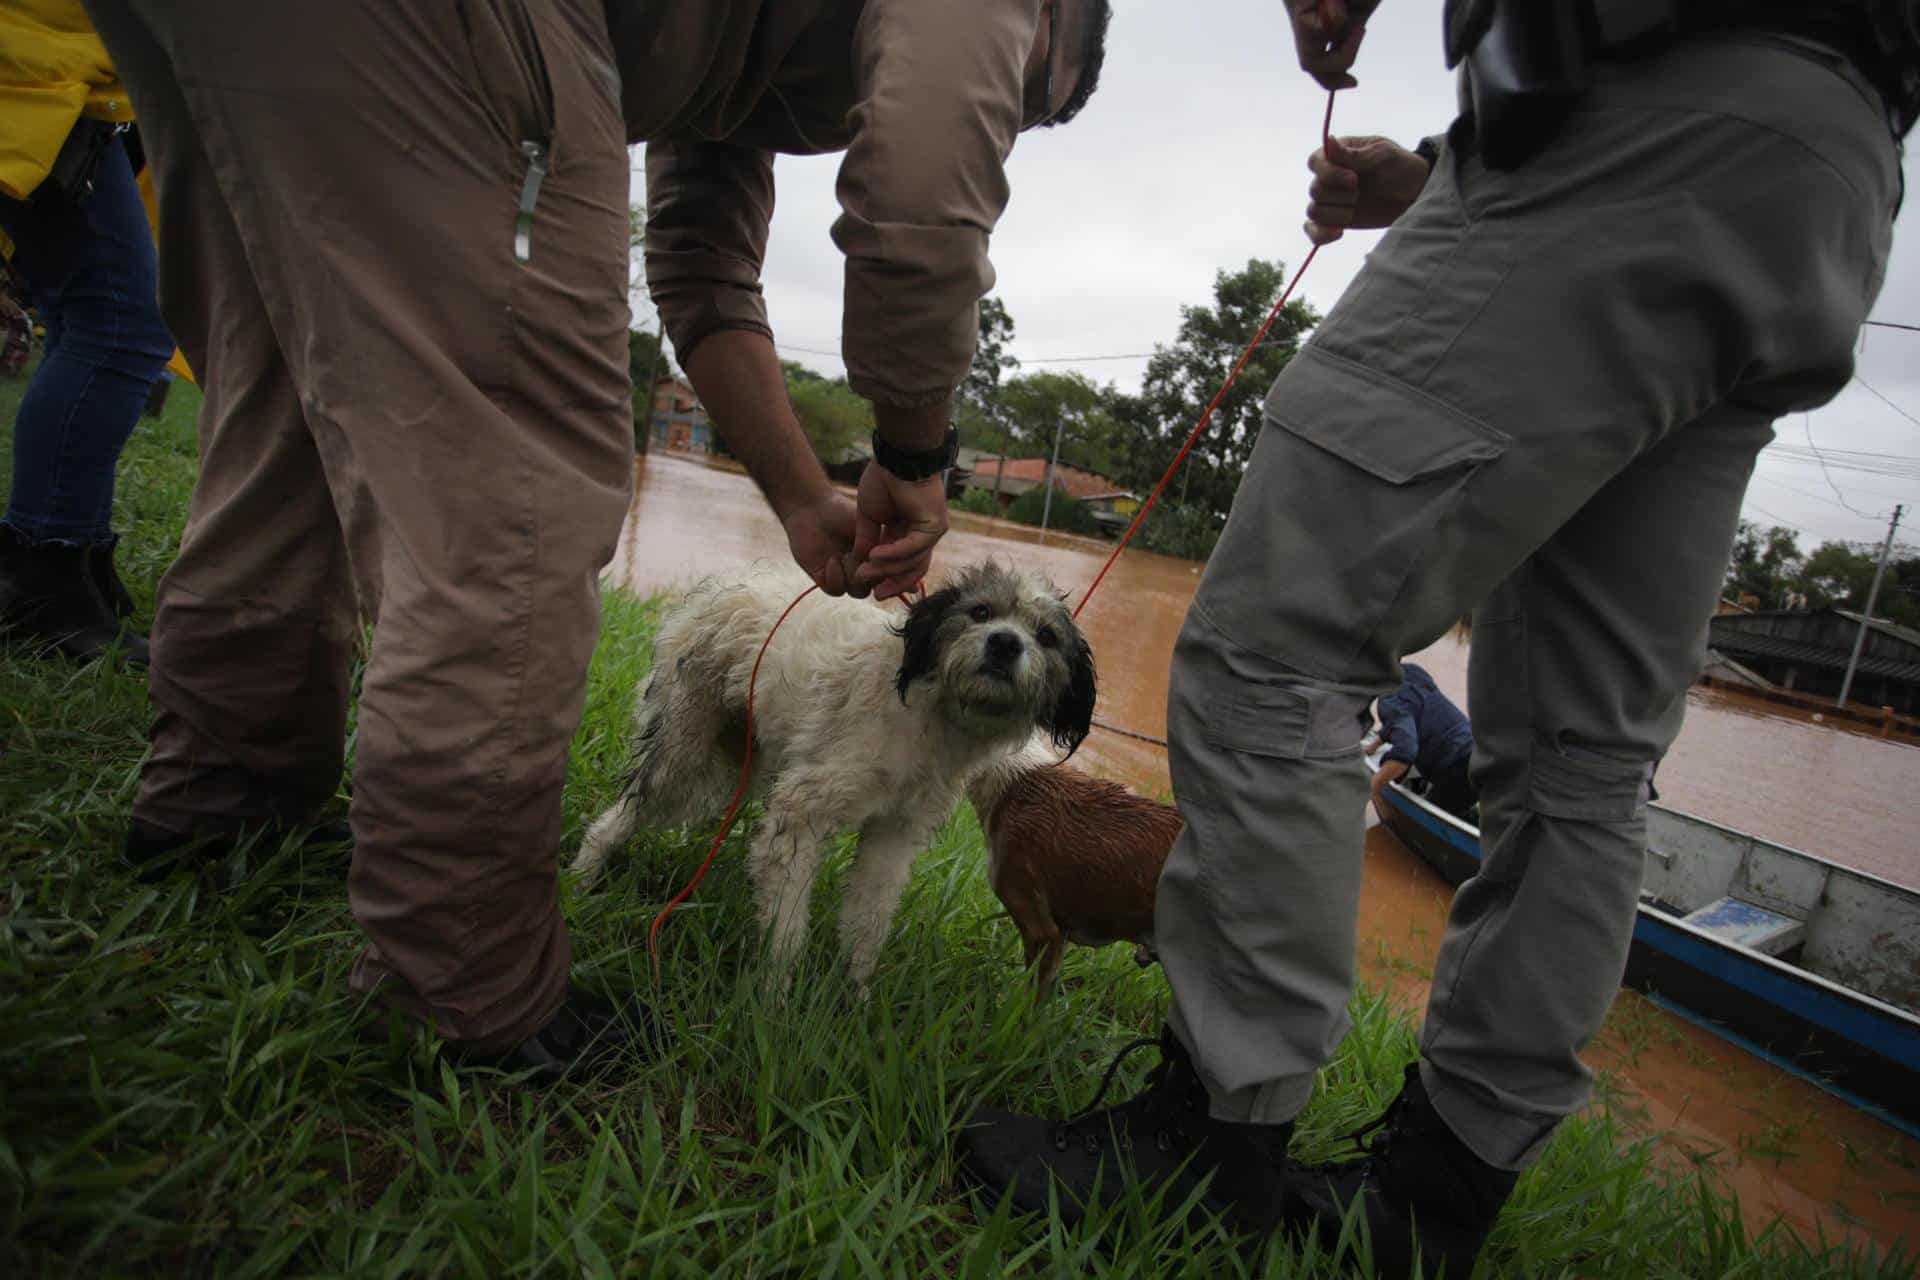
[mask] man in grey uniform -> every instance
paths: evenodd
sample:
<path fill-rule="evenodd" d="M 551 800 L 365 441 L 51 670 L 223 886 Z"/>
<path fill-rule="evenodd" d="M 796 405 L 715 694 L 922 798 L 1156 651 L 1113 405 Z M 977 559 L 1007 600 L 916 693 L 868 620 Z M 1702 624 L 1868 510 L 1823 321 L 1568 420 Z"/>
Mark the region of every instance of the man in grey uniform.
<path fill-rule="evenodd" d="M 1677 734 L 1753 463 L 1779 415 L 1827 403 L 1851 377 L 1855 337 L 1880 287 L 1901 187 L 1899 146 L 1917 107 L 1915 0 L 1861 0 L 1855 5 L 1677 3 L 1646 28 L 1620 32 L 1608 0 L 1589 0 L 1580 73 L 1517 114 L 1498 94 L 1541 66 L 1531 22 L 1575 1 L 1449 5 L 1449 58 L 1466 60 L 1462 120 L 1419 156 L 1375 139 L 1317 152 L 1309 235 L 1392 224 L 1356 281 L 1270 391 L 1262 435 L 1173 656 L 1169 704 L 1172 780 L 1187 825 L 1160 881 L 1155 935 L 1173 995 L 1158 1068 L 1144 1094 L 1068 1125 L 982 1109 L 961 1138 L 967 1168 L 1024 1209 L 1044 1209 L 1054 1180 L 1065 1212 L 1138 1183 L 1165 1183 L 1169 1208 L 1211 1174 L 1203 1204 L 1244 1228 L 1322 1227 L 1360 1198 L 1380 1275 L 1405 1275 L 1415 1253 L 1464 1277 L 1520 1172 L 1591 1089 L 1578 1053 L 1599 1027 L 1623 973 L 1645 855 L 1644 778 Z M 1368 702 L 1399 684 L 1399 657 L 1428 645 L 1475 605 L 1469 700 L 1483 819 L 1484 870 L 1457 894 L 1437 963 L 1420 1053 L 1368 1159 L 1311 1171 L 1283 1161 L 1294 1120 L 1348 1026 L 1367 781 L 1357 753 Z M 1365 7 L 1291 2 L 1303 63 L 1328 87 L 1348 83 Z"/>

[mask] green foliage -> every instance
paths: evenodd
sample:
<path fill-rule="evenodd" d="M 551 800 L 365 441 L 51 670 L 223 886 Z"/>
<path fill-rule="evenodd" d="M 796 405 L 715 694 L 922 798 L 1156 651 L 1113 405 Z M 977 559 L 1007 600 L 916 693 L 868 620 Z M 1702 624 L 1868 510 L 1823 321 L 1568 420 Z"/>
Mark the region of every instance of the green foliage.
<path fill-rule="evenodd" d="M 1045 511 L 1048 528 L 1083 534 L 1097 533 L 1099 528 L 1086 504 L 1058 489 L 1054 491 L 1049 509 L 1046 500 L 1046 488 L 1036 486 L 1015 497 L 1004 512 L 1009 519 L 1032 525 L 1040 525 Z"/>
<path fill-rule="evenodd" d="M 1042 372 L 1007 378 L 1013 362 L 980 354 L 961 396 L 961 426 L 967 444 L 1023 457 L 1050 457 L 1056 431 L 1063 423 L 1061 462 L 1111 477 L 1121 486 L 1143 494 L 1154 484 L 1260 324 L 1284 283 L 1283 264 L 1253 259 L 1241 271 L 1216 275 L 1211 306 L 1186 306 L 1173 344 L 1157 348 L 1146 370 L 1140 395 L 1128 394 L 1075 373 Z M 1190 456 L 1171 496 L 1217 522 L 1224 520 L 1258 434 L 1266 390 L 1319 317 L 1305 301 L 1294 300 L 1282 310 Z M 1200 522 L 1175 521 L 1179 528 L 1162 532 L 1163 544 L 1192 548 L 1208 543 Z M 991 351 L 983 328 L 982 352 Z"/>
<path fill-rule="evenodd" d="M 1173 502 L 1163 497 L 1149 512 L 1130 545 L 1175 557 L 1203 561 L 1209 557 L 1223 530 L 1224 522 L 1212 513 L 1196 506 Z"/>
<path fill-rule="evenodd" d="M 674 375 L 671 361 L 658 334 L 642 330 L 629 330 L 629 367 L 632 383 L 632 395 L 636 440 L 645 435 L 651 420 L 652 393 L 655 380 L 664 381 Z"/>
<path fill-rule="evenodd" d="M 1781 526 L 1764 529 L 1742 519 L 1738 525 L 1731 555 L 1725 593 L 1737 599 L 1742 593 L 1757 596 L 1763 609 L 1785 608 L 1798 583 L 1802 560 L 1795 531 Z"/>
<path fill-rule="evenodd" d="M 874 428 L 872 404 L 852 390 L 843 379 L 829 379 L 790 362 L 782 362 L 787 374 L 788 394 L 801 426 L 817 455 L 826 462 L 842 461 L 855 447 L 866 444 Z"/>
<path fill-rule="evenodd" d="M 1810 556 L 1800 554 L 1797 531 L 1779 526 L 1763 528 L 1742 519 L 1738 526 L 1723 594 L 1737 601 L 1743 594 L 1755 597 L 1762 609 L 1838 607 L 1863 612 L 1871 590 L 1880 548 L 1878 543 L 1823 542 Z M 1874 616 L 1920 629 L 1920 556 L 1911 546 L 1895 545 L 1874 606 Z"/>
<path fill-rule="evenodd" d="M 954 509 L 980 515 L 1000 515 L 1000 509 L 989 488 L 972 487 L 967 489 L 951 504 Z"/>
<path fill-rule="evenodd" d="M 1241 271 L 1216 273 L 1213 306 L 1184 306 L 1177 338 L 1171 346 L 1157 348 L 1146 370 L 1136 426 L 1149 435 L 1146 446 L 1132 454 L 1133 467 L 1124 478 L 1134 488 L 1152 485 L 1222 383 L 1284 286 L 1286 269 L 1282 263 L 1252 258 Z M 1260 432 L 1263 401 L 1269 388 L 1320 315 L 1304 301 L 1296 298 L 1280 312 L 1187 459 L 1175 496 L 1224 520 Z"/>
<path fill-rule="evenodd" d="M 995 402 L 1006 374 L 1018 368 L 1020 363 L 1006 351 L 1015 334 L 1014 321 L 1002 301 L 994 297 L 986 297 L 980 302 L 978 310 L 978 334 L 975 351 L 970 368 L 958 392 L 959 399 L 976 406 L 991 406 Z"/>
<path fill-rule="evenodd" d="M 601 1080 L 522 1091 L 496 1076 L 454 1073 L 438 1044 L 346 990 L 359 941 L 347 911 L 343 852 L 257 845 L 195 874 L 142 886 L 113 858 L 146 742 L 149 708 L 141 675 L 106 663 L 78 669 L 0 649 L 0 1273 L 18 1275 L 681 1277 L 1166 1276 L 1335 1280 L 1350 1266 L 1285 1238 L 1248 1247 L 1212 1226 L 1152 1214 L 1138 1193 L 1072 1231 L 1048 1215 L 1021 1217 L 969 1192 L 955 1176 L 954 1131 L 981 1102 L 1062 1117 L 1082 1108 L 1118 1045 L 1161 1027 L 1168 993 L 1158 971 L 1137 969 L 1127 947 L 1070 949 L 1055 998 L 1035 1008 L 1025 990 L 1018 942 L 987 885 L 979 825 L 962 805 L 916 863 L 869 999 L 850 996 L 823 918 L 786 1002 L 766 997 L 744 860 L 752 813 L 724 841 L 714 871 L 663 931 L 659 988 L 641 940 L 657 907 L 702 860 L 708 827 L 643 834 L 589 894 L 563 880 L 560 897 L 583 982 L 652 999 L 674 1050 Z M 1485 1275 L 1738 1276 L 1764 1280 L 1909 1277 L 1916 1259 L 1900 1247 L 1801 1241 L 1776 1228 L 1749 1229 L 1735 1205 L 1704 1181 L 1670 1173 L 1596 1109 L 1564 1123 L 1494 1230 Z M 567 849 L 623 784 L 631 697 L 648 670 L 657 606 L 610 590 L 568 769 L 562 844 Z M 193 388 L 179 385 L 159 423 L 142 422 L 123 459 L 115 525 L 125 533 L 120 560 L 146 623 L 153 580 L 175 550 L 195 469 Z M 1407 1009 L 1364 991 L 1296 1133 L 1295 1154 L 1322 1160 L 1390 1097 L 1416 1047 Z M 5 479 L 20 384 L 0 381 L 0 482 Z M 1115 1098 L 1141 1088 L 1152 1055 L 1135 1055 L 1115 1080 Z M 831 911 L 850 851 L 840 843 L 819 896 Z"/>

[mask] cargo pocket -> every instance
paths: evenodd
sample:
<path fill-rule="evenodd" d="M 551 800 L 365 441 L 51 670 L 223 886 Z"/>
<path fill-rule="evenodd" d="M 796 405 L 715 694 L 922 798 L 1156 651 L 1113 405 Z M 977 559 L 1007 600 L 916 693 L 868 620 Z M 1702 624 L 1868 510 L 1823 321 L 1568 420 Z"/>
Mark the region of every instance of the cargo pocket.
<path fill-rule="evenodd" d="M 1529 756 L 1527 788 L 1521 813 L 1497 844 L 1483 846 L 1481 878 L 1508 885 L 1522 880 L 1541 837 L 1534 829 L 1544 820 L 1607 824 L 1633 823 L 1642 816 L 1648 772 L 1646 766 L 1615 760 L 1589 752 L 1571 753 L 1536 744 Z M 1579 874 L 1591 874 L 1593 867 L 1581 867 Z"/>
<path fill-rule="evenodd" d="M 1228 523 L 1198 592 L 1197 603 L 1220 630 L 1239 644 L 1292 668 L 1327 679 L 1349 679 L 1355 654 L 1386 625 L 1409 577 L 1433 563 L 1461 496 L 1476 471 L 1505 452 L 1509 437 L 1406 384 L 1310 346 L 1292 361 L 1267 397 L 1263 429 Z M 1399 618 L 1396 630 L 1418 630 L 1446 619 Z"/>
<path fill-rule="evenodd" d="M 1527 809 L 1551 818 L 1602 823 L 1631 822 L 1639 815 L 1646 795 L 1648 767 L 1583 753 L 1577 756 L 1536 746 L 1530 756 Z"/>

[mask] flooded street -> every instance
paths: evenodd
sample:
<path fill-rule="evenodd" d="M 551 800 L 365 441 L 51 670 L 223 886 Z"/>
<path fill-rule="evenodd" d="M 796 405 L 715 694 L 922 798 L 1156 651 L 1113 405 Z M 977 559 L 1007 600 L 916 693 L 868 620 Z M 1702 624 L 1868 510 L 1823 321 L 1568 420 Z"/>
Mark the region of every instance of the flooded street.
<path fill-rule="evenodd" d="M 1631 993 L 1623 991 L 1588 1060 L 1604 1076 L 1616 1114 L 1658 1141 L 1662 1160 L 1716 1168 L 1738 1194 L 1753 1228 L 1781 1213 L 1808 1233 L 1819 1222 L 1830 1235 L 1852 1224 L 1885 1241 L 1901 1236 L 1920 1243 L 1920 1144 Z M 1769 710 L 1730 694 L 1695 689 L 1681 735 L 1658 772 L 1662 803 L 1906 884 L 1920 887 L 1920 839 L 1915 836 L 1920 749 Z M 659 454 L 637 463 L 637 499 L 606 580 L 644 595 L 786 553 L 785 536 L 743 473 L 696 460 Z M 1199 570 L 1193 563 L 1129 551 L 1115 566 L 1082 619 L 1100 668 L 1099 722 L 1155 738 L 1164 736 L 1165 669 Z M 1362 973 L 1417 1008 L 1422 1003 L 1450 894 L 1443 882 L 1380 827 L 1368 831 L 1361 943 Z M 1059 535 L 957 513 L 934 570 L 990 556 L 1042 571 L 1076 597 L 1094 577 L 1111 544 Z M 1167 794 L 1166 758 L 1161 746 L 1098 728 L 1081 754 L 1084 767 L 1123 779 L 1147 794 Z M 1465 705 L 1467 649 L 1444 639 L 1417 657 L 1448 695 Z"/>

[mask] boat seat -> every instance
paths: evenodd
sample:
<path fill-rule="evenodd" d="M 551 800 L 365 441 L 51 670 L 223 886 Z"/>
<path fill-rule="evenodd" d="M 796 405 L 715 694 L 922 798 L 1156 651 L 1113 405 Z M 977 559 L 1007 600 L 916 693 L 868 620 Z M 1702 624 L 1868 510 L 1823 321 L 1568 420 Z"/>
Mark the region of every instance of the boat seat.
<path fill-rule="evenodd" d="M 1683 917 L 1686 923 L 1728 942 L 1777 958 L 1804 942 L 1806 930 L 1804 922 L 1735 897 L 1723 897 Z"/>

